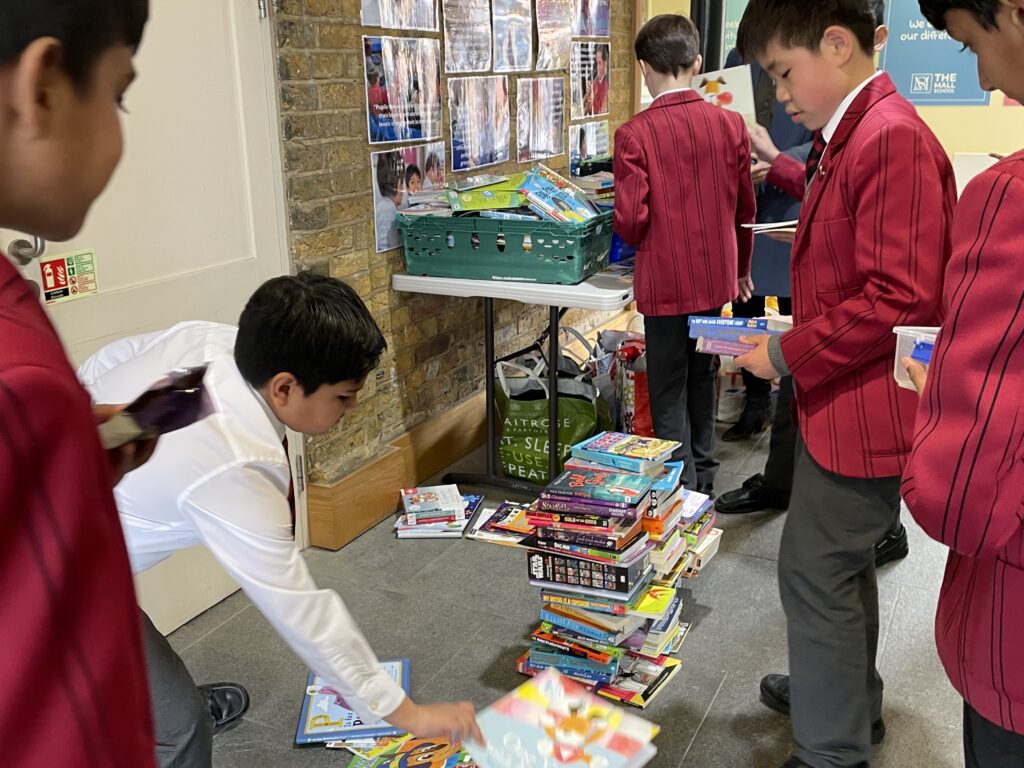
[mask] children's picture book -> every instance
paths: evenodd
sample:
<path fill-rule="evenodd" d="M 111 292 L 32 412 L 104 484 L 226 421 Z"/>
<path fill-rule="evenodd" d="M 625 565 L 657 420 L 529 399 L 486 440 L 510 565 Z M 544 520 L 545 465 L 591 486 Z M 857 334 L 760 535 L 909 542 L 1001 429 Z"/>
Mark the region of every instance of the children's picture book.
<path fill-rule="evenodd" d="M 512 502 L 504 502 L 493 510 L 484 510 L 472 521 L 465 538 L 507 546 L 518 546 L 523 539 L 533 534 L 536 530 L 527 521 L 527 512 L 529 505 Z"/>
<path fill-rule="evenodd" d="M 478 722 L 487 742 L 486 746 L 468 742 L 467 750 L 481 768 L 507 768 L 529 766 L 536 768 L 572 767 L 641 768 L 655 756 L 656 749 L 651 742 L 660 730 L 657 726 L 620 710 L 596 697 L 579 684 L 549 668 L 479 713 Z"/>
<path fill-rule="evenodd" d="M 576 223 L 583 223 L 599 214 L 584 192 L 566 179 L 541 164 L 529 170 L 519 191 L 526 197 L 529 208 L 544 218 L 553 221 Z"/>
<path fill-rule="evenodd" d="M 541 498 L 556 498 L 565 496 L 635 505 L 641 502 L 650 490 L 653 480 L 647 476 L 591 470 L 567 470 L 560 475 L 541 492 Z"/>
<path fill-rule="evenodd" d="M 737 112 L 743 116 L 748 126 L 752 128 L 756 125 L 756 112 L 751 71 L 749 64 L 705 73 L 694 78 L 693 85 L 706 101 L 715 106 Z"/>
<path fill-rule="evenodd" d="M 578 458 L 600 463 L 632 472 L 645 473 L 653 469 L 661 468 L 674 452 L 682 445 L 678 442 L 615 432 L 606 431 L 572 446 L 572 455 Z"/>
<path fill-rule="evenodd" d="M 508 180 L 508 176 L 489 174 L 479 174 L 463 178 L 455 182 L 452 186 L 456 191 L 466 191 L 482 187 L 490 186 L 499 184 Z"/>
<path fill-rule="evenodd" d="M 465 503 L 465 517 L 460 520 L 451 520 L 443 519 L 437 522 L 420 522 L 410 524 L 406 515 L 400 515 L 394 525 L 397 538 L 401 539 L 412 538 L 460 538 L 469 524 L 470 520 L 480 507 L 484 497 L 476 494 L 462 496 Z"/>
<path fill-rule="evenodd" d="M 598 687 L 597 693 L 604 697 L 643 709 L 647 707 L 681 668 L 681 661 L 667 656 L 651 659 L 629 652 L 620 662 L 619 673 L 611 684 Z"/>
<path fill-rule="evenodd" d="M 296 745 L 319 744 L 331 741 L 399 735 L 403 732 L 382 720 L 366 723 L 349 707 L 343 697 L 330 683 L 311 671 L 307 681 L 295 741 Z M 410 690 L 410 659 L 380 661 L 382 667 L 408 694 Z"/>
<path fill-rule="evenodd" d="M 358 753 L 348 764 L 348 768 L 411 768 L 415 766 L 425 768 L 469 768 L 476 765 L 460 743 L 454 744 L 440 738 L 417 738 L 408 735 L 385 748 L 367 753 Z"/>

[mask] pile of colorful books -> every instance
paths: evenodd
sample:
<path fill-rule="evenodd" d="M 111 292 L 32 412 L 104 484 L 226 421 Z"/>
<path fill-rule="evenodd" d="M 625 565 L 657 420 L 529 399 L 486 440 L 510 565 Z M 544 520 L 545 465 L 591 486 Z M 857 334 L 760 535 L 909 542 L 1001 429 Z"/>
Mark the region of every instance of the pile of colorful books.
<path fill-rule="evenodd" d="M 483 500 L 482 495 L 462 495 L 455 484 L 401 489 L 401 500 L 404 513 L 399 516 L 394 525 L 397 538 L 461 538 L 464 531 Z"/>
<path fill-rule="evenodd" d="M 549 484 L 526 515 L 537 532 L 521 542 L 527 548 L 530 583 L 542 590 L 541 624 L 533 634 L 533 646 L 518 661 L 519 671 L 531 675 L 551 667 L 593 688 L 599 694 L 640 707 L 646 706 L 678 670 L 679 661 L 671 656 L 678 651 L 690 627 L 682 621 L 682 603 L 676 588 L 680 578 L 693 576 L 715 553 L 705 542 L 712 536 L 714 517 L 710 498 L 681 488 L 682 464 L 668 461 L 679 443 L 608 432 L 574 446 L 564 472 Z M 693 550 L 703 545 L 703 559 Z"/>

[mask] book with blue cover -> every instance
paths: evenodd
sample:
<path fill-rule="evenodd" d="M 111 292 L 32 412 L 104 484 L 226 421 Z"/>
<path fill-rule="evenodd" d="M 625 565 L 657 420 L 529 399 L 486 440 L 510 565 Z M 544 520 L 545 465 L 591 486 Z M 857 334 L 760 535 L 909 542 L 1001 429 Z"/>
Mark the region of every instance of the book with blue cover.
<path fill-rule="evenodd" d="M 331 741 L 397 735 L 404 732 L 382 720 L 366 724 L 348 705 L 340 693 L 327 681 L 311 671 L 308 678 L 300 714 L 295 741 L 297 745 L 319 744 Z M 403 689 L 408 694 L 410 690 L 410 659 L 380 661 L 381 666 Z"/>
<path fill-rule="evenodd" d="M 477 719 L 487 742 L 486 746 L 470 742 L 464 746 L 481 768 L 553 768 L 557 766 L 587 766 L 607 768 L 641 768 L 653 758 L 657 751 L 652 742 L 659 730 L 657 726 L 625 712 L 591 694 L 582 685 L 548 668 L 480 713 Z"/>
<path fill-rule="evenodd" d="M 759 335 L 781 335 L 792 328 L 792 322 L 774 318 L 754 318 L 750 319 L 714 317 L 690 316 L 689 321 L 689 337 L 697 340 L 697 351 L 706 354 L 716 354 L 738 356 L 745 354 L 755 347 L 740 341 L 740 336 Z"/>
<path fill-rule="evenodd" d="M 550 483 L 540 495 L 542 499 L 547 498 L 557 499 L 565 496 L 636 505 L 643 501 L 652 486 L 653 479 L 647 476 L 591 470 L 567 470 Z"/>
<path fill-rule="evenodd" d="M 678 442 L 617 432 L 606 431 L 580 442 L 572 447 L 571 452 L 574 457 L 637 473 L 646 473 L 662 467 L 672 454 L 682 444 Z"/>

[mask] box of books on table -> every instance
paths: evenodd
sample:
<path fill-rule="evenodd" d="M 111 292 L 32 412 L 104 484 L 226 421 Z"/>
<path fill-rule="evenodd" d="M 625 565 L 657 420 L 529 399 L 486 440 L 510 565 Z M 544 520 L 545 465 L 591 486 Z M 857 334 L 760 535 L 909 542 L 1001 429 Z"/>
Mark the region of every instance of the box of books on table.
<path fill-rule="evenodd" d="M 585 192 L 563 177 L 541 164 L 525 172 L 509 177 L 499 177 L 497 182 L 467 191 L 448 190 L 446 199 L 450 209 L 436 216 L 423 209 L 416 215 L 398 214 L 397 221 L 403 240 L 408 274 L 469 279 L 494 279 L 556 284 L 577 284 L 607 266 L 611 242 L 613 212 L 600 210 Z"/>
<path fill-rule="evenodd" d="M 613 768 L 641 768 L 655 756 L 657 749 L 652 743 L 659 731 L 659 727 L 621 710 L 589 693 L 581 686 L 550 668 L 497 701 L 478 715 L 478 722 L 486 740 L 486 745 L 466 743 L 467 751 L 481 768 L 501 768 L 556 765 Z"/>
<path fill-rule="evenodd" d="M 531 646 L 517 662 L 518 671 L 531 676 L 552 668 L 574 679 L 600 695 L 645 708 L 681 669 L 675 657 L 690 629 L 677 588 L 680 578 L 694 575 L 698 555 L 691 550 L 691 542 L 701 546 L 712 535 L 713 503 L 708 496 L 685 490 L 681 485 L 682 463 L 668 461 L 680 444 L 607 432 L 575 447 L 564 472 L 542 491 L 538 500 L 526 509 L 526 519 L 535 532 L 520 542 L 527 549 L 527 573 L 530 584 L 541 589 L 540 625 L 534 630 Z"/>

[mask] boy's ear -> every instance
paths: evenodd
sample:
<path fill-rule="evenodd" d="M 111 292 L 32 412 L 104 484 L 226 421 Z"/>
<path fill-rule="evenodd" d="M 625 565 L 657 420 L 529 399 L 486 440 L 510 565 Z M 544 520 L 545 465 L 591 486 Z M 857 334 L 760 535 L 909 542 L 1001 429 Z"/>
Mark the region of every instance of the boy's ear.
<path fill-rule="evenodd" d="M 874 44 L 874 50 L 877 52 L 881 52 L 888 40 L 889 36 L 889 31 L 887 25 L 881 25 L 875 29 Z"/>
<path fill-rule="evenodd" d="M 291 373 L 285 372 L 281 372 L 272 377 L 267 386 L 268 393 L 274 405 L 281 407 L 286 406 L 291 398 L 295 398 L 300 396 L 302 392 L 295 377 Z"/>
<path fill-rule="evenodd" d="M 832 25 L 824 31 L 820 47 L 820 51 L 831 58 L 841 66 L 845 65 L 852 57 L 855 50 L 860 47 L 851 29 L 838 25 Z"/>
<path fill-rule="evenodd" d="M 73 88 L 63 68 L 63 46 L 57 38 L 45 37 L 34 40 L 26 47 L 13 65 L 10 96 L 8 105 L 23 128 L 33 137 L 46 133 L 52 124 L 52 115 Z"/>
<path fill-rule="evenodd" d="M 696 77 L 701 72 L 703 64 L 703 60 L 702 55 L 698 54 L 695 59 L 693 67 L 691 71 L 692 76 Z"/>

